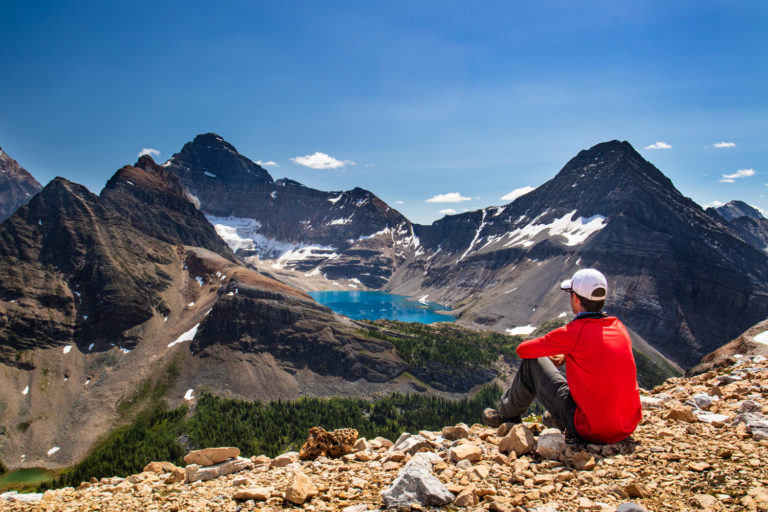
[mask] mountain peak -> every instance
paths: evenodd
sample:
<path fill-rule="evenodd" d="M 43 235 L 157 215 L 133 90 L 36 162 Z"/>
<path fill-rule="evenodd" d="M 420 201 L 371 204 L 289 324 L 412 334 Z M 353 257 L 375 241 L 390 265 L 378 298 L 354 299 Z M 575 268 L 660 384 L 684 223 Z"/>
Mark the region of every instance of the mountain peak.
<path fill-rule="evenodd" d="M 224 138 L 217 134 L 210 131 L 209 133 L 199 134 L 193 139 L 192 144 L 213 147 L 220 147 L 233 152 L 237 152 L 236 148 L 231 144 L 227 142 Z"/>
<path fill-rule="evenodd" d="M 171 159 L 163 166 L 176 174 L 189 189 L 193 190 L 202 187 L 214 187 L 222 183 L 237 183 L 239 187 L 261 186 L 265 184 L 272 185 L 274 180 L 267 171 L 241 154 L 230 144 L 220 136 L 214 133 L 198 134 L 192 141 L 185 144 L 180 152 L 173 155 Z"/>
<path fill-rule="evenodd" d="M 29 172 L 22 167 L 9 155 L 0 148 L 0 223 L 9 217 L 21 206 L 27 203 L 42 187 Z"/>
<path fill-rule="evenodd" d="M 718 214 L 729 221 L 741 217 L 748 217 L 754 219 L 760 219 L 764 218 L 760 211 L 744 202 L 739 200 L 733 200 L 723 205 L 715 208 Z"/>

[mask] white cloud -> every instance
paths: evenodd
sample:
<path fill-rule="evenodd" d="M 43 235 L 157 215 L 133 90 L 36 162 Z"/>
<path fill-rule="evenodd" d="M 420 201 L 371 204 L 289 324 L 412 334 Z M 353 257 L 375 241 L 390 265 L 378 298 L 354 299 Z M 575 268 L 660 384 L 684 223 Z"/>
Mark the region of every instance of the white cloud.
<path fill-rule="evenodd" d="M 768 211 L 756 205 L 749 205 L 751 206 L 760 212 L 764 217 L 768 217 Z"/>
<path fill-rule="evenodd" d="M 322 169 L 335 169 L 344 167 L 347 165 L 357 165 L 354 161 L 347 160 L 343 161 L 337 159 L 324 153 L 316 152 L 314 154 L 310 155 L 296 157 L 291 159 L 294 163 L 314 169 L 324 170 Z"/>
<path fill-rule="evenodd" d="M 142 148 L 141 152 L 137 155 L 140 157 L 146 155 L 154 155 L 155 157 L 159 157 L 160 155 L 160 151 L 152 148 Z"/>
<path fill-rule="evenodd" d="M 365 164 L 366 169 L 367 168 L 371 168 L 376 166 L 376 164 L 372 163 L 368 163 L 370 164 Z"/>
<path fill-rule="evenodd" d="M 456 210 L 450 208 L 448 209 L 444 209 L 439 211 L 440 214 L 451 215 L 456 213 Z"/>
<path fill-rule="evenodd" d="M 261 160 L 257 160 L 256 163 L 260 166 L 272 166 L 277 167 L 279 166 L 276 162 L 272 161 L 267 161 L 265 162 Z"/>
<path fill-rule="evenodd" d="M 736 173 L 730 174 L 723 174 L 721 179 L 718 181 L 725 183 L 733 183 L 735 179 L 741 178 L 748 177 L 755 175 L 755 169 L 739 169 Z"/>
<path fill-rule="evenodd" d="M 724 205 L 725 203 L 722 202 L 717 200 L 713 200 L 712 202 L 704 205 L 704 209 L 712 207 L 716 208 Z"/>
<path fill-rule="evenodd" d="M 671 149 L 672 147 L 671 145 L 667 143 L 662 141 L 658 141 L 645 147 L 645 149 Z"/>
<path fill-rule="evenodd" d="M 398 201 L 394 201 L 394 203 L 400 205 L 404 204 L 404 201 L 400 200 L 396 200 Z"/>
<path fill-rule="evenodd" d="M 518 188 L 512 191 L 501 197 L 501 200 L 509 201 L 513 201 L 518 198 L 536 189 L 534 187 L 526 186 L 524 187 Z"/>
<path fill-rule="evenodd" d="M 718 148 L 731 148 L 736 146 L 737 145 L 733 142 L 718 142 L 714 144 L 713 143 L 713 147 Z"/>
<path fill-rule="evenodd" d="M 453 193 L 439 194 L 431 198 L 426 200 L 426 202 L 443 203 L 456 203 L 464 201 L 468 201 L 472 199 L 471 197 L 466 197 L 462 196 L 457 192 L 451 192 Z"/>

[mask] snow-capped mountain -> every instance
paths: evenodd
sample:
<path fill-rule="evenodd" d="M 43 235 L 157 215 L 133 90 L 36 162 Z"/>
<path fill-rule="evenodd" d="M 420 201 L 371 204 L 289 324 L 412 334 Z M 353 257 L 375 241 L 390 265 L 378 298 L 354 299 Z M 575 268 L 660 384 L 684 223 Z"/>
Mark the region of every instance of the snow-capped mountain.
<path fill-rule="evenodd" d="M 626 142 L 610 141 L 581 152 L 550 181 L 510 203 L 443 218 L 427 226 L 413 224 L 368 191 L 322 192 L 289 180 L 273 181 L 268 172 L 238 153 L 217 134 L 199 135 L 163 165 L 180 176 L 186 189 L 232 249 L 263 271 L 280 271 L 279 278 L 300 287 L 332 289 L 339 281 L 418 297 L 454 307 L 462 323 L 513 332 L 525 332 L 568 311 L 568 300 L 556 285 L 580 267 L 595 266 L 607 273 L 612 290 L 609 307 L 643 340 L 677 363 L 687 367 L 755 322 L 768 308 L 768 262 L 764 253 L 747 244 L 731 227 L 712 217 L 678 191 L 667 177 L 643 158 Z M 325 281 L 308 283 L 314 277 L 325 277 Z"/>
<path fill-rule="evenodd" d="M 0 224 L 9 217 L 21 206 L 27 203 L 42 187 L 34 178 L 30 173 L 23 168 L 12 158 L 0 148 Z"/>
<path fill-rule="evenodd" d="M 380 288 L 387 282 L 398 263 L 415 241 L 409 221 L 370 192 L 359 188 L 347 191 L 326 192 L 313 189 L 294 181 L 285 179 L 274 181 L 267 171 L 237 152 L 235 148 L 218 135 L 210 133 L 197 136 L 163 165 L 180 177 L 189 195 L 237 254 L 254 264 L 269 260 L 264 269 L 287 269 L 313 276 L 324 276 L 330 280 L 353 280 L 369 288 Z"/>
<path fill-rule="evenodd" d="M 400 266 L 386 287 L 400 293 L 428 294 L 429 300 L 452 305 L 462 313 L 461 321 L 500 329 L 539 325 L 568 311 L 568 300 L 556 285 L 579 268 L 596 266 L 607 275 L 611 289 L 608 308 L 651 345 L 682 366 L 689 366 L 763 317 L 768 309 L 768 257 L 746 243 L 720 222 L 714 220 L 692 201 L 682 195 L 660 171 L 640 156 L 628 142 L 611 141 L 578 153 L 553 179 L 507 205 L 446 217 L 428 226 L 413 226 L 423 253 Z"/>

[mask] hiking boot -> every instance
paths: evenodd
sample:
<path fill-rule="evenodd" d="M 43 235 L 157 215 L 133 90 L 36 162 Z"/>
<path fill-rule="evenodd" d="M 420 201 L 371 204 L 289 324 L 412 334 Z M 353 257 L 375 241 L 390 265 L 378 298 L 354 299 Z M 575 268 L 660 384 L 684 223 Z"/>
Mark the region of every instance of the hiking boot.
<path fill-rule="evenodd" d="M 483 412 L 483 423 L 488 426 L 492 428 L 497 428 L 505 423 L 522 423 L 521 417 L 519 416 L 512 418 L 506 418 L 501 415 L 497 410 L 490 408 L 486 408 Z"/>

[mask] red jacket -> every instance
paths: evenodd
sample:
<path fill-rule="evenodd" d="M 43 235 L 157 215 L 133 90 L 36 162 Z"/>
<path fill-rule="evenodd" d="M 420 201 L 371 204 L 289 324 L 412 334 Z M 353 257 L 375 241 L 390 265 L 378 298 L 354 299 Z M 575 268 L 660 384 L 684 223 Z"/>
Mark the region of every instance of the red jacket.
<path fill-rule="evenodd" d="M 629 436 L 635 429 L 642 417 L 635 367 L 630 338 L 624 325 L 616 317 L 578 319 L 539 338 L 522 342 L 516 350 L 520 358 L 527 359 L 564 354 L 566 359 L 566 374 L 570 392 L 577 406 L 574 416 L 574 423 L 579 435 L 588 440 L 601 443 L 615 443 Z"/>

